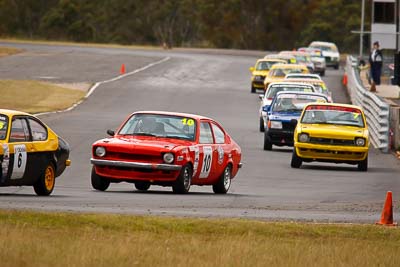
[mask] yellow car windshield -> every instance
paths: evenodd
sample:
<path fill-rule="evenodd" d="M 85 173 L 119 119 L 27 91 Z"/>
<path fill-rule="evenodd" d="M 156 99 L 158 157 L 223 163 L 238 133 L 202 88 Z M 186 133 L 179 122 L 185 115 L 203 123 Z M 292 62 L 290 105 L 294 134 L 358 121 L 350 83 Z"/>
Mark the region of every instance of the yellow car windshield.
<path fill-rule="evenodd" d="M 272 66 L 273 65 L 279 62 L 277 61 L 278 62 L 270 61 L 260 61 L 262 62 L 258 62 L 258 64 L 257 64 L 255 69 L 258 70 L 269 70 Z"/>
<path fill-rule="evenodd" d="M 8 126 L 8 120 L 7 116 L 6 116 L 2 114 L 0 114 L 0 140 L 5 140 L 6 138 Z"/>
<path fill-rule="evenodd" d="M 353 108 L 340 107 L 324 106 L 310 106 L 306 108 L 300 123 L 309 124 L 330 124 L 351 126 L 360 127 L 364 128 L 364 122 L 361 111 L 357 109 Z"/>

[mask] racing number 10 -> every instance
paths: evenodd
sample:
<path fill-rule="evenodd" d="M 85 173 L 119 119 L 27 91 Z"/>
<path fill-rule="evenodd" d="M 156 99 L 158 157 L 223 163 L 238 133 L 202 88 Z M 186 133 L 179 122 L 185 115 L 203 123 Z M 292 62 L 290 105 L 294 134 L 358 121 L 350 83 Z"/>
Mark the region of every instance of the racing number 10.
<path fill-rule="evenodd" d="M 205 146 L 204 148 L 203 146 L 203 158 L 200 175 L 199 178 L 207 178 L 209 175 L 212 165 L 213 156 L 212 155 L 212 147 Z"/>
<path fill-rule="evenodd" d="M 187 125 L 190 126 L 194 125 L 194 120 L 192 119 L 185 118 L 181 120 L 183 125 Z"/>
<path fill-rule="evenodd" d="M 211 163 L 211 156 L 212 155 L 208 154 L 204 156 L 204 158 L 202 172 L 207 173 L 210 171 Z"/>

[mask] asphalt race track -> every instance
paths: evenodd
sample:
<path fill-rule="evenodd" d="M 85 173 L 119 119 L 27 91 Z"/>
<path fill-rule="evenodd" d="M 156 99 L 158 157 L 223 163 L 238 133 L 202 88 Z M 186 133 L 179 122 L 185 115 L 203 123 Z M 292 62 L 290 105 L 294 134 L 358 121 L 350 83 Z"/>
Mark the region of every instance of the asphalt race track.
<path fill-rule="evenodd" d="M 400 193 L 399 162 L 394 156 L 370 148 L 368 172 L 358 172 L 356 166 L 318 163 L 304 164 L 301 169 L 290 169 L 291 148 L 275 148 L 268 152 L 262 150 L 263 136 L 258 130 L 258 94 L 250 94 L 250 74 L 248 69 L 262 53 L 254 52 L 177 49 L 167 51 L 157 50 L 134 50 L 111 48 L 99 48 L 18 44 L 5 45 L 25 48 L 25 53 L 0 59 L 0 79 L 46 79 L 62 82 L 96 82 L 105 81 L 117 76 L 121 64 L 125 63 L 128 73 L 164 58 L 164 62 L 118 80 L 101 84 L 88 99 L 71 111 L 42 115 L 41 119 L 70 143 L 72 165 L 56 182 L 55 190 L 50 197 L 37 197 L 31 187 L 16 187 L 0 188 L 0 208 L 95 212 L 213 217 L 234 217 L 276 220 L 287 220 L 347 222 L 363 222 L 372 223 L 379 219 L 386 191 L 393 190 L 395 214 Z M 138 110 L 161 110 L 197 113 L 217 119 L 241 146 L 244 166 L 233 181 L 231 189 L 227 195 L 214 195 L 211 187 L 192 186 L 189 195 L 174 195 L 171 188 L 154 186 L 147 192 L 137 192 L 131 183 L 112 184 L 106 192 L 99 192 L 92 189 L 90 183 L 91 166 L 90 161 L 91 144 L 96 140 L 106 136 L 106 129 L 115 129 L 128 114 Z M 329 69 L 324 78 L 332 92 L 335 102 L 349 103 L 347 95 L 341 84 L 342 70 Z"/>

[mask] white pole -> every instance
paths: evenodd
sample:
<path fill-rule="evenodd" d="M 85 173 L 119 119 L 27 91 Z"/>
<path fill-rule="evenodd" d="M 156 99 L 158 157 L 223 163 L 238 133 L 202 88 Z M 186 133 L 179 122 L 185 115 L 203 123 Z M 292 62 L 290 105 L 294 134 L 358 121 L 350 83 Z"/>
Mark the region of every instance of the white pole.
<path fill-rule="evenodd" d="M 363 41 L 364 23 L 364 16 L 365 10 L 364 12 L 365 6 L 365 0 L 362 0 L 361 15 L 360 32 L 360 41 L 359 54 L 359 58 L 362 59 L 363 53 Z"/>

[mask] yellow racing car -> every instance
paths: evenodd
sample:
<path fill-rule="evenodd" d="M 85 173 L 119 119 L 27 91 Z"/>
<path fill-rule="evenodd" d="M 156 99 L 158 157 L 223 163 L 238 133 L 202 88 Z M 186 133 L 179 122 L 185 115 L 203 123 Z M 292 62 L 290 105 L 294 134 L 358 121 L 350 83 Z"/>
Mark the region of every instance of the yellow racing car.
<path fill-rule="evenodd" d="M 61 175 L 66 167 L 70 165 L 69 154 L 70 149 L 68 143 L 60 137 L 36 117 L 26 113 L 12 110 L 0 109 L 0 161 L 1 165 L 0 178 L 0 187 L 7 186 L 32 186 L 37 195 L 46 196 L 51 194 L 54 188 L 55 182 L 55 178 Z"/>
<path fill-rule="evenodd" d="M 340 163 L 357 164 L 359 171 L 367 171 L 368 165 L 369 133 L 364 113 L 360 107 L 352 105 L 332 103 L 313 103 L 305 106 L 298 122 L 294 120 L 293 123 L 297 123 L 294 134 L 294 148 L 291 163 L 291 168 L 300 168 L 303 162 L 310 162 L 314 161 Z"/>
<path fill-rule="evenodd" d="M 254 67 L 250 67 L 249 69 L 252 75 L 251 78 L 251 93 L 255 93 L 257 88 L 258 89 L 264 90 L 264 80 L 267 75 L 268 75 L 269 71 L 273 65 L 278 63 L 283 64 L 287 63 L 283 60 L 279 59 L 258 59 Z"/>
<path fill-rule="evenodd" d="M 306 66 L 298 64 L 282 64 L 278 63 L 280 64 L 274 64 L 269 71 L 268 75 L 265 78 L 263 82 L 264 87 L 264 91 L 266 91 L 270 83 L 275 82 L 280 82 L 284 80 L 286 75 L 290 73 L 301 73 L 305 74 L 309 73 L 309 71 Z"/>

